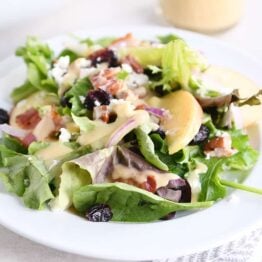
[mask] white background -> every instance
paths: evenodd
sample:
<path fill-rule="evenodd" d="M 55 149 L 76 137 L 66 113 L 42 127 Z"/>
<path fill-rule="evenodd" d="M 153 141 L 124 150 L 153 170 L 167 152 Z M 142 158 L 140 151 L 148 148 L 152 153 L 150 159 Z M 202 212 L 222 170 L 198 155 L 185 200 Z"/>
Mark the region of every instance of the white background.
<path fill-rule="evenodd" d="M 9 0 L 7 1 L 2 1 L 0 9 L 0 60 L 4 59 L 13 54 L 18 45 L 23 44 L 27 35 L 36 35 L 42 38 L 49 38 L 56 35 L 72 32 L 76 30 L 115 25 L 157 25 L 164 26 L 168 25 L 159 13 L 157 0 L 79 0 L 37 0 Z M 61 261 L 66 262 L 73 262 L 94 261 L 85 258 L 50 249 L 34 243 L 16 235 L 0 226 L 0 262 L 31 262 L 35 261 L 40 262 L 44 261 L 55 262 Z M 228 42 L 235 46 L 243 49 L 256 56 L 262 60 L 262 0 L 247 0 L 245 14 L 240 23 L 235 27 L 225 32 L 213 35 L 212 37 Z M 255 256 L 253 261 L 262 261 Z M 258 250 L 258 254 L 261 253 L 262 245 Z"/>

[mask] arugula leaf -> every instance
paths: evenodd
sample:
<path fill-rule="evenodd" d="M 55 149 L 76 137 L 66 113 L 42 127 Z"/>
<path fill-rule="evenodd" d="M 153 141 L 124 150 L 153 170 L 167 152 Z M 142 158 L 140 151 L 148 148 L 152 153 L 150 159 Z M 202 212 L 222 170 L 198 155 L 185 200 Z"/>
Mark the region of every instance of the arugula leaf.
<path fill-rule="evenodd" d="M 135 132 L 139 146 L 141 152 L 147 161 L 159 169 L 167 171 L 168 170 L 168 166 L 163 162 L 159 159 L 158 155 L 155 153 L 154 144 L 151 139 L 149 135 L 142 130 L 141 128 L 137 128 L 135 131 Z"/>
<path fill-rule="evenodd" d="M 208 160 L 201 159 L 200 161 L 204 163 L 208 168 L 208 170 L 206 174 L 202 174 L 200 177 L 201 187 L 201 191 L 198 200 L 201 201 L 205 201 L 216 200 L 224 198 L 227 192 L 225 187 L 221 184 L 219 175 L 223 169 L 224 158 L 212 158 Z"/>
<path fill-rule="evenodd" d="M 234 100 L 234 104 L 240 107 L 246 105 L 254 106 L 255 105 L 260 105 L 261 103 L 261 99 L 258 97 L 262 95 L 262 90 L 259 90 L 256 94 L 246 99 L 235 98 L 239 100 L 235 101 Z"/>
<path fill-rule="evenodd" d="M 226 189 L 225 186 L 229 186 L 230 182 L 231 184 L 235 182 L 228 181 L 228 183 L 221 179 L 220 175 L 223 171 L 230 170 L 237 170 L 241 171 L 248 170 L 253 167 L 256 162 L 258 158 L 258 152 L 250 146 L 248 136 L 242 133 L 242 131 L 234 129 L 229 131 L 232 139 L 232 147 L 238 151 L 238 152 L 229 157 L 225 157 L 217 158 L 213 157 L 208 160 L 203 158 L 198 160 L 202 162 L 208 166 L 208 170 L 206 174 L 201 175 L 201 187 L 202 189 L 199 197 L 199 201 L 216 200 L 224 197 L 226 193 Z M 233 180 L 238 177 L 234 174 L 232 174 Z"/>
<path fill-rule="evenodd" d="M 110 183 L 106 184 L 102 184 L 88 185 L 81 188 L 74 192 L 73 197 L 73 202 L 74 206 L 79 212 L 83 214 L 91 207 L 96 204 L 101 204 L 101 203 L 109 205 L 113 213 L 112 221 L 139 222 L 147 222 L 156 220 L 161 218 L 172 212 L 183 210 L 206 208 L 212 205 L 212 202 L 182 203 L 171 202 L 160 197 L 152 193 L 130 185 L 122 183 Z"/>

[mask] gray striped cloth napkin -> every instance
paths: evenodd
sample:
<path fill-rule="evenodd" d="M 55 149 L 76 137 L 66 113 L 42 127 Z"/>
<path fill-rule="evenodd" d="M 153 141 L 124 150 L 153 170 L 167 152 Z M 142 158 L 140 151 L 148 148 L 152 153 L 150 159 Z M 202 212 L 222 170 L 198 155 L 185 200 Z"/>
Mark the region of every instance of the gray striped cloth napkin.
<path fill-rule="evenodd" d="M 160 260 L 156 260 L 153 262 L 248 262 L 246 261 L 255 262 L 262 262 L 262 246 L 258 246 L 262 239 L 262 228 L 256 230 L 251 232 L 243 237 L 239 239 L 213 249 L 204 251 L 200 253 L 196 253 L 189 255 L 175 258 L 171 259 Z M 256 259 L 254 256 L 256 252 Z"/>

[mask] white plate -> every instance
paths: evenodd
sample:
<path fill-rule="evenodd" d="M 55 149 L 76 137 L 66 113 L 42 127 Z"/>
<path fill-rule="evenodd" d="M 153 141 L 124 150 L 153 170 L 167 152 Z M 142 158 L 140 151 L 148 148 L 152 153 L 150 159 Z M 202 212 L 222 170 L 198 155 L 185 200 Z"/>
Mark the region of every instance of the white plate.
<path fill-rule="evenodd" d="M 234 193 L 238 198 L 238 202 L 224 200 L 205 210 L 169 221 L 165 221 L 150 223 L 90 223 L 80 217 L 66 212 L 54 213 L 47 211 L 35 211 L 25 208 L 17 198 L 7 193 L 0 186 L 0 223 L 15 232 L 32 240 L 51 247 L 66 251 L 91 257 L 119 260 L 147 260 L 180 256 L 214 247 L 238 237 L 262 222 L 262 197 L 257 195 L 238 191 Z M 109 28 L 99 29 L 95 31 L 81 32 L 77 34 L 84 36 L 99 37 L 109 35 L 121 35 L 130 31 L 140 38 L 152 38 L 156 35 L 165 34 L 172 32 L 178 34 L 187 40 L 191 46 L 203 50 L 211 63 L 228 67 L 240 72 L 252 79 L 262 86 L 262 64 L 249 56 L 224 44 L 207 37 L 183 31 L 160 27 L 128 28 Z M 18 65 L 16 60 L 12 58 L 5 62 L 0 68 L 0 84 L 1 88 L 0 99 L 1 107 L 7 105 L 9 93 L 13 86 L 20 84 L 25 77 L 25 70 L 20 67 L 13 69 Z M 261 158 L 245 183 L 254 186 L 262 187 L 261 164 Z M 61 36 L 48 41 L 57 50 L 61 49 L 63 43 L 68 37 Z M 261 152 L 261 131 L 254 128 L 252 138 Z M 10 72 L 6 74 L 6 65 L 10 65 Z"/>

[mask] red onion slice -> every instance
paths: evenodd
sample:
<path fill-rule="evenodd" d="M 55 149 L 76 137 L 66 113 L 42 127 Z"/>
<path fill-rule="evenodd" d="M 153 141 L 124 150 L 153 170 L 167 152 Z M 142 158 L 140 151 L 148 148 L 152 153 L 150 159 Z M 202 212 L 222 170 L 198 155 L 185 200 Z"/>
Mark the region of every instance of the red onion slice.
<path fill-rule="evenodd" d="M 137 121 L 133 118 L 130 119 L 116 130 L 110 137 L 107 143 L 107 147 L 110 147 L 115 145 L 118 144 L 123 137 L 138 126 L 138 125 Z"/>
<path fill-rule="evenodd" d="M 7 124 L 1 124 L 0 127 L 0 131 L 1 131 L 9 135 L 19 138 L 23 139 L 24 138 L 27 136 L 28 132 L 25 131 L 21 129 L 13 127 Z"/>
<path fill-rule="evenodd" d="M 155 116 L 160 118 L 164 117 L 167 113 L 167 111 L 166 110 L 162 108 L 150 107 L 146 107 L 145 110 Z"/>

